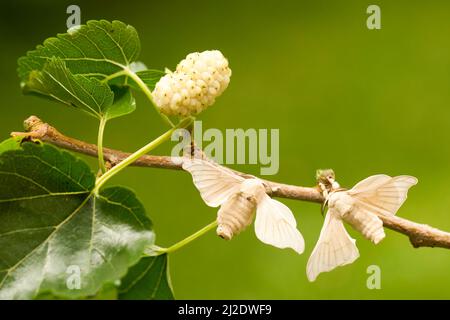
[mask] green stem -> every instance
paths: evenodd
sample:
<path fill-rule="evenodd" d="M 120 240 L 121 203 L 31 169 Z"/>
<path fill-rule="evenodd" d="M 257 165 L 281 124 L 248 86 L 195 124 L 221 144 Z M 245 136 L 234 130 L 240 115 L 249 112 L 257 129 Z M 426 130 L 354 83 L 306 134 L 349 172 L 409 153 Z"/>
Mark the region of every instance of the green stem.
<path fill-rule="evenodd" d="M 158 251 L 159 254 L 164 254 L 164 253 L 168 254 L 173 252 L 183 247 L 191 242 L 196 239 L 207 233 L 207 232 L 216 227 L 217 227 L 217 221 L 214 221 L 186 238 L 176 243 L 168 248 L 159 248 Z"/>
<path fill-rule="evenodd" d="M 175 130 L 179 128 L 183 128 L 190 125 L 193 121 L 192 118 L 187 118 L 182 120 L 178 125 L 172 128 L 165 133 L 160 136 L 143 147 L 127 157 L 103 175 L 97 179 L 96 184 L 94 189 L 94 193 L 97 194 L 100 189 L 108 180 L 128 166 L 134 162 L 139 158 L 157 147 L 169 139 Z"/>
<path fill-rule="evenodd" d="M 139 87 L 147 97 L 148 98 L 155 109 L 161 117 L 169 126 L 173 127 L 175 126 L 171 120 L 165 115 L 161 113 L 159 109 L 156 105 L 153 100 L 152 94 L 150 90 L 147 86 L 138 75 L 132 71 L 128 69 L 124 69 L 126 75 L 127 75 L 134 80 Z"/>
<path fill-rule="evenodd" d="M 106 122 L 107 122 L 106 117 L 101 117 L 98 132 L 97 147 L 98 145 L 98 155 L 99 167 L 102 173 L 106 173 L 106 168 L 104 159 L 103 150 L 103 138 Z"/>
<path fill-rule="evenodd" d="M 123 75 L 128 75 L 128 73 L 125 69 L 121 70 L 115 73 L 111 74 L 108 76 L 101 80 L 101 82 L 105 82 L 106 83 L 110 80 Z"/>

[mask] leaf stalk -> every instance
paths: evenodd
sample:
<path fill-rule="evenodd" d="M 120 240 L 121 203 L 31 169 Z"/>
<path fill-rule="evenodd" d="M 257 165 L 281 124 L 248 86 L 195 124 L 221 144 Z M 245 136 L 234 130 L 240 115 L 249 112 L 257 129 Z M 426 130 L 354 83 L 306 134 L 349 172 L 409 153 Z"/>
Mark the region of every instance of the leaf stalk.
<path fill-rule="evenodd" d="M 202 236 L 208 232 L 216 227 L 217 227 L 217 221 L 215 220 L 201 229 L 182 240 L 167 248 L 155 247 L 153 251 L 155 252 L 155 255 L 168 254 L 178 250 L 179 249 L 185 246 L 196 239 Z"/>
<path fill-rule="evenodd" d="M 192 122 L 194 118 L 187 118 L 180 121 L 177 125 L 166 132 L 149 143 L 130 155 L 100 177 L 97 179 L 96 184 L 94 189 L 94 193 L 97 194 L 101 188 L 108 180 L 134 162 L 142 156 L 146 154 L 162 144 L 169 139 L 176 129 L 188 127 Z"/>
<path fill-rule="evenodd" d="M 173 128 L 175 126 L 171 120 L 165 115 L 161 112 L 154 102 L 153 99 L 152 94 L 150 90 L 140 77 L 134 72 L 128 68 L 127 68 L 125 69 L 124 70 L 126 75 L 136 82 L 136 83 L 146 96 L 148 98 L 152 105 L 163 120 L 165 122 L 171 127 Z"/>
<path fill-rule="evenodd" d="M 106 168 L 105 163 L 103 151 L 103 139 L 105 127 L 107 120 L 104 116 L 100 118 L 100 120 L 98 132 L 97 147 L 98 145 L 98 158 L 99 168 L 103 174 L 106 172 Z"/>

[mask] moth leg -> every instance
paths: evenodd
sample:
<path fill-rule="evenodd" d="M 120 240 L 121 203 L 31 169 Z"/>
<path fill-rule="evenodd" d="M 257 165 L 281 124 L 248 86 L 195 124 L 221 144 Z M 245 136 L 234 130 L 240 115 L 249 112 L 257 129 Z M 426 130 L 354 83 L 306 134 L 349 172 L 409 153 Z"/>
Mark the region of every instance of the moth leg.
<path fill-rule="evenodd" d="M 324 218 L 325 208 L 327 204 L 329 195 L 328 191 L 324 183 L 319 182 L 319 186 L 322 191 L 322 195 L 324 196 L 325 200 L 322 204 L 321 207 L 321 214 Z"/>

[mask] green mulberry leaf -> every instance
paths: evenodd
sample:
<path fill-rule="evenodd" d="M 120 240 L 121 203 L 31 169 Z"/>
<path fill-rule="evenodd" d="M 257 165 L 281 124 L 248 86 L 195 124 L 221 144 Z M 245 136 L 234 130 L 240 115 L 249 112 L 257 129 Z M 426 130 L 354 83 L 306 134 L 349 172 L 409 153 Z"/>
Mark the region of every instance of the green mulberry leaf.
<path fill-rule="evenodd" d="M 65 65 L 64 61 L 58 58 L 51 58 L 41 72 L 35 70 L 30 73 L 29 80 L 24 87 L 24 91 L 46 96 L 62 103 L 79 109 L 99 119 L 101 119 L 108 108 L 113 104 L 114 98 L 114 94 L 108 85 L 95 78 L 88 78 L 82 75 L 73 75 Z"/>
<path fill-rule="evenodd" d="M 18 60 L 18 72 L 19 76 L 23 82 L 27 82 L 29 77 L 33 70 L 42 70 L 45 64 L 53 57 L 57 57 L 61 59 L 65 62 L 71 73 L 83 75 L 89 77 L 94 77 L 103 78 L 129 67 L 138 58 L 140 51 L 140 43 L 138 35 L 135 29 L 131 26 L 119 21 L 115 21 L 109 22 L 105 20 L 97 21 L 93 20 L 69 32 L 47 39 L 33 51 L 29 51 L 26 56 L 22 57 Z M 115 84 L 125 84 L 128 78 L 124 76 L 117 78 Z"/>
<path fill-rule="evenodd" d="M 99 195 L 94 195 L 92 191 L 95 183 L 95 177 L 86 164 L 65 151 L 61 151 L 50 145 L 25 142 L 17 149 L 17 144 L 9 143 L 12 150 L 0 153 L 0 299 L 29 299 L 47 293 L 62 297 L 75 298 L 95 295 L 106 283 L 112 283 L 124 277 L 130 267 L 138 262 L 146 248 L 155 241 L 151 223 L 143 207 L 132 191 L 122 187 L 112 187 L 102 190 Z"/>
<path fill-rule="evenodd" d="M 120 288 L 119 289 L 119 299 L 128 300 L 170 300 L 174 298 L 172 292 L 168 270 L 167 254 L 163 254 L 155 257 L 146 257 L 141 259 L 138 264 L 132 267 L 124 279 L 122 279 Z"/>

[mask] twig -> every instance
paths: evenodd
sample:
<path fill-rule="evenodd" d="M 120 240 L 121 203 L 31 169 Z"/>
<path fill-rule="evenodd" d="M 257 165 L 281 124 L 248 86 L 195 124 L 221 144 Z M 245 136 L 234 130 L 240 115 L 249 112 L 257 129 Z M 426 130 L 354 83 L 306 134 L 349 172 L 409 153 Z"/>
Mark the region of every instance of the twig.
<path fill-rule="evenodd" d="M 440 247 L 450 249 L 450 233 L 434 228 L 424 224 L 420 224 L 397 216 L 390 216 L 378 214 L 385 227 L 408 236 L 411 243 L 415 248 L 422 247 Z M 32 116 L 25 120 L 24 124 L 26 132 L 14 132 L 10 134 L 13 136 L 24 136 L 50 143 L 62 148 L 90 156 L 97 157 L 98 153 L 97 146 L 83 141 L 68 137 L 58 132 L 55 128 L 44 122 L 35 116 Z M 267 193 L 273 197 L 279 197 L 321 203 L 325 200 L 317 188 L 304 187 L 285 184 L 264 180 L 267 187 Z M 135 166 L 159 168 L 177 170 L 181 170 L 183 157 L 176 157 L 145 155 L 132 164 Z M 113 166 L 131 154 L 112 149 L 104 148 L 104 159 Z M 247 174 L 236 171 L 235 172 L 243 176 L 248 176 Z"/>

